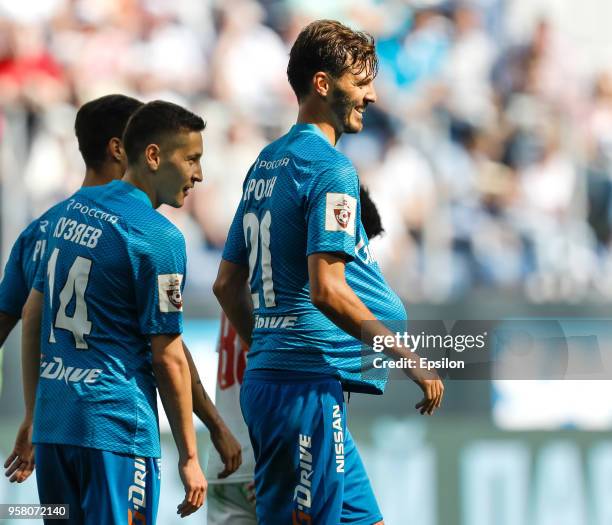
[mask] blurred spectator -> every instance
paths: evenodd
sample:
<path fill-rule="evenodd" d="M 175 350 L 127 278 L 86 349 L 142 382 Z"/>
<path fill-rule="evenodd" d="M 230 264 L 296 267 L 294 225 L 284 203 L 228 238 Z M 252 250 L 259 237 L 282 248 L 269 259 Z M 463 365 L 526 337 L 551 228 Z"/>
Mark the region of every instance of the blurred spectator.
<path fill-rule="evenodd" d="M 489 77 L 495 56 L 495 48 L 491 40 L 482 27 L 481 14 L 471 3 L 463 2 L 455 7 L 452 17 L 454 27 L 453 42 L 446 62 L 443 68 L 444 82 L 449 91 L 446 103 L 449 110 L 456 118 L 475 124 L 490 123 L 494 116 L 492 89 L 489 81 Z"/>
<path fill-rule="evenodd" d="M 505 2 L 498 0 L 415 0 L 312 2 L 297 0 L 201 0 L 42 0 L 35 3 L 0 0 L 0 122 L 5 143 L 14 145 L 5 157 L 0 190 L 27 194 L 29 219 L 76 188 L 82 168 L 72 130 L 75 109 L 88 99 L 109 92 L 126 92 L 147 100 L 160 97 L 181 101 L 202 113 L 209 123 L 205 135 L 204 182 L 182 210 L 162 210 L 186 234 L 193 290 L 208 290 L 240 193 L 243 178 L 263 145 L 284 132 L 295 119 L 296 102 L 285 78 L 289 47 L 302 26 L 317 17 L 335 17 L 375 35 L 380 59 L 378 103 L 367 111 L 364 133 L 343 138 L 338 146 L 353 160 L 380 209 L 387 234 L 374 247 L 389 280 L 407 299 L 442 301 L 481 289 L 523 291 L 533 300 L 576 300 L 588 294 L 612 297 L 612 173 L 612 80 L 609 72 L 581 71 L 580 49 L 568 45 L 551 18 L 538 20 L 528 38 L 508 43 L 500 31 Z M 583 88 L 592 83 L 591 94 Z"/>
<path fill-rule="evenodd" d="M 235 110 L 247 115 L 261 125 L 273 125 L 282 111 L 282 101 L 288 99 L 289 91 L 285 73 L 288 61 L 288 52 L 279 36 L 270 28 L 262 25 L 265 13 L 261 6 L 253 0 L 234 0 L 223 4 L 220 10 L 220 28 L 218 41 L 213 56 L 212 92 L 215 97 Z"/>

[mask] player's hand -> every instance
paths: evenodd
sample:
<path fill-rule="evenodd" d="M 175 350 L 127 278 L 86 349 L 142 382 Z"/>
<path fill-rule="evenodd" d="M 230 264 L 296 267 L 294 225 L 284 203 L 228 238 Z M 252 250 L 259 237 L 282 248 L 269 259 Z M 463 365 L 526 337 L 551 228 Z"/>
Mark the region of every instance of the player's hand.
<path fill-rule="evenodd" d="M 179 471 L 180 477 L 185 489 L 185 498 L 182 503 L 177 506 L 177 512 L 181 517 L 185 517 L 197 511 L 204 503 L 206 497 L 207 487 L 207 482 L 197 459 L 191 459 L 184 462 L 179 461 Z"/>
<path fill-rule="evenodd" d="M 4 463 L 5 473 L 11 483 L 16 482 L 21 483 L 29 477 L 35 468 L 34 451 L 34 446 L 32 443 L 32 422 L 28 420 L 24 420 L 18 430 L 13 450 Z"/>
<path fill-rule="evenodd" d="M 435 371 L 431 371 L 417 368 L 410 370 L 412 378 L 422 390 L 424 394 L 423 399 L 414 406 L 423 415 L 425 414 L 432 415 L 435 409 L 439 408 L 444 394 L 444 386 L 441 380 Z"/>
<path fill-rule="evenodd" d="M 218 474 L 218 478 L 222 479 L 227 477 L 237 470 L 240 466 L 242 461 L 241 452 L 241 445 L 232 434 L 227 427 L 224 426 L 211 432 L 211 438 L 213 445 L 218 452 L 225 467 L 223 471 Z"/>

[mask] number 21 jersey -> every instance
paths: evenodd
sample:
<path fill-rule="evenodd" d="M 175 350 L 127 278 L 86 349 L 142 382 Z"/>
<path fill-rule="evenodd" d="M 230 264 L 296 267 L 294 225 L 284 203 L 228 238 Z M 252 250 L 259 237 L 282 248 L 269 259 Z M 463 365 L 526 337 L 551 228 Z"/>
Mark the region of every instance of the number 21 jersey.
<path fill-rule="evenodd" d="M 317 126 L 310 124 L 297 124 L 285 135 L 265 148 L 252 167 L 244 183 L 242 198 L 226 241 L 223 258 L 234 263 L 249 266 L 249 280 L 253 300 L 255 320 L 252 342 L 248 355 L 248 369 L 279 369 L 332 374 L 340 379 L 347 390 L 381 393 L 386 385 L 386 373 L 363 373 L 371 361 L 363 360 L 361 343 L 337 327 L 311 303 L 308 273 L 308 256 L 315 253 L 335 253 L 346 259 L 345 275 L 348 284 L 379 320 L 406 320 L 406 312 L 400 300 L 386 283 L 370 251 L 366 234 L 360 219 L 359 184 L 357 173 L 348 159 L 333 147 Z"/>

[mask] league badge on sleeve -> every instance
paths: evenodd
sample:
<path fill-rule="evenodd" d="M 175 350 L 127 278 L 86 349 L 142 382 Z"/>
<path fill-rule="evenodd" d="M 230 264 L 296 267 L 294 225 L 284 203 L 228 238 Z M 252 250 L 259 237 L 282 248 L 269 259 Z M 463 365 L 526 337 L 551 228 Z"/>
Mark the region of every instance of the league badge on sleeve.
<path fill-rule="evenodd" d="M 325 231 L 342 231 L 352 236 L 355 236 L 355 221 L 357 202 L 355 198 L 347 194 L 333 193 L 326 193 L 326 206 Z"/>
<path fill-rule="evenodd" d="M 183 274 L 160 274 L 158 277 L 158 283 L 159 311 L 165 313 L 178 312 L 182 312 L 183 302 L 181 292 L 181 286 L 183 278 Z"/>

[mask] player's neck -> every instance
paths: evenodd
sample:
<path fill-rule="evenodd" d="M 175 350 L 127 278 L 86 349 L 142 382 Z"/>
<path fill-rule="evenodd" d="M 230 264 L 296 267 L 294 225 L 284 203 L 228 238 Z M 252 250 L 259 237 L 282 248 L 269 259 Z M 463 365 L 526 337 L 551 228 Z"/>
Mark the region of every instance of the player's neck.
<path fill-rule="evenodd" d="M 313 124 L 319 127 L 323 133 L 334 147 L 342 134 L 332 124 L 328 115 L 324 112 L 307 103 L 300 106 L 297 119 L 297 124 Z"/>
<path fill-rule="evenodd" d="M 149 182 L 149 178 L 136 170 L 132 168 L 128 168 L 122 180 L 127 183 L 132 185 L 144 192 L 149 199 L 154 209 L 156 209 L 159 205 L 157 202 L 156 193 L 153 187 Z"/>
<path fill-rule="evenodd" d="M 105 185 L 114 180 L 120 179 L 122 175 L 122 170 L 119 166 L 103 164 L 100 168 L 95 168 L 87 167 L 82 185 L 82 187 Z"/>

